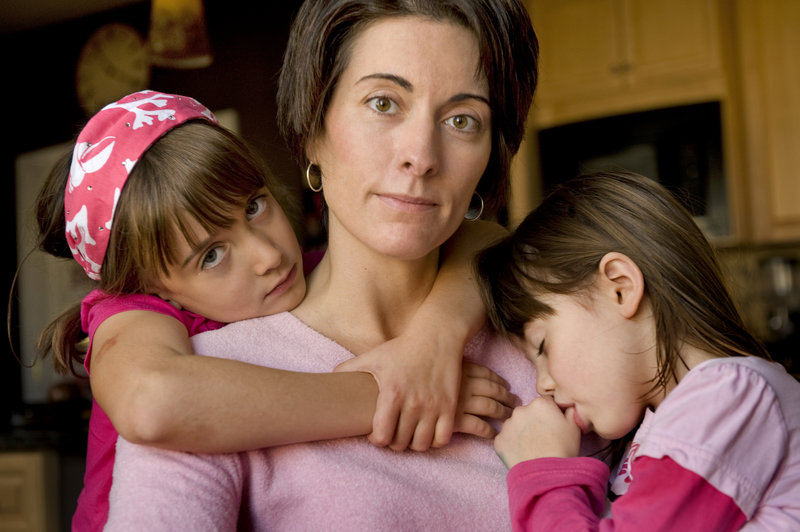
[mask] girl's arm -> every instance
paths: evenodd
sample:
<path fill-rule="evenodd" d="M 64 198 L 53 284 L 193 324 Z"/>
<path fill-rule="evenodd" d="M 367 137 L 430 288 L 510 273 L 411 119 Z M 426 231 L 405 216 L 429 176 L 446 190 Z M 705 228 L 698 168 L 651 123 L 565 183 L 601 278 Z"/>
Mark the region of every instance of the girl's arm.
<path fill-rule="evenodd" d="M 462 355 L 466 343 L 484 325 L 486 314 L 474 277 L 472 264 L 475 253 L 506 234 L 506 230 L 498 224 L 482 221 L 464 222 L 442 249 L 441 267 L 431 292 L 415 315 L 404 333 L 392 340 L 339 366 L 336 371 L 366 371 L 375 375 L 380 387 L 370 440 L 373 444 L 399 450 L 407 448 L 422 451 L 447 444 L 453 431 L 458 398 Z"/>
<path fill-rule="evenodd" d="M 243 492 L 247 476 L 267 474 L 263 460 L 244 457 L 239 454 L 198 454 L 176 453 L 130 443 L 121 438 L 118 444 L 112 485 L 109 500 L 110 505 L 108 521 L 104 530 L 235 530 L 239 514 L 239 509 L 243 502 Z M 470 411 L 477 417 L 491 413 L 480 408 L 474 411 L 473 406 L 480 404 L 487 391 L 497 385 L 490 371 L 485 367 L 467 363 L 464 368 L 463 391 L 458 408 L 459 413 L 464 414 L 463 420 L 467 422 Z M 484 426 L 486 437 L 493 431 L 486 421 L 475 417 L 474 421 Z"/>
<path fill-rule="evenodd" d="M 185 326 L 173 317 L 150 311 L 134 310 L 120 313 L 106 319 L 98 328 L 93 341 L 90 380 L 94 397 L 109 417 L 117 431 L 129 441 L 178 450 L 197 452 L 231 452 L 296 442 L 359 435 L 369 433 L 377 392 L 374 380 L 368 374 L 321 374 L 284 371 L 234 361 L 194 355 Z"/>
<path fill-rule="evenodd" d="M 612 530 L 617 531 L 656 530 L 737 530 L 746 518 L 734 500 L 721 492 L 699 475 L 682 467 L 668 457 L 657 459 L 646 456 L 637 457 L 632 464 L 631 481 L 628 491 L 612 504 L 610 519 L 604 519 L 609 471 L 607 465 L 595 458 L 578 457 L 581 433 L 574 421 L 571 407 L 563 413 L 550 396 L 536 398 L 528 405 L 516 408 L 495 439 L 495 450 L 510 470 L 507 479 L 513 530 Z"/>
<path fill-rule="evenodd" d="M 738 530 L 746 520 L 746 516 L 732 498 L 719 491 L 700 476 L 682 467 L 668 457 L 657 459 L 644 456 L 636 460 L 634 477 L 627 492 L 611 504 L 611 518 L 604 518 L 608 467 L 595 458 L 543 458 L 522 462 L 512 468 L 508 476 L 509 501 L 513 530 L 518 531 L 536 530 L 671 531 Z"/>
<path fill-rule="evenodd" d="M 90 379 L 94 396 L 121 435 L 130 441 L 169 449 L 196 452 L 231 452 L 291 443 L 367 434 L 371 429 L 378 391 L 374 379 L 366 373 L 304 373 L 278 370 L 229 360 L 193 355 L 185 327 L 173 317 L 149 311 L 135 310 L 120 313 L 106 319 L 98 328 L 93 340 Z M 502 379 L 486 368 L 465 370 L 466 401 L 457 418 L 457 430 L 489 437 L 492 429 L 481 417 L 505 418 L 513 399 Z"/>

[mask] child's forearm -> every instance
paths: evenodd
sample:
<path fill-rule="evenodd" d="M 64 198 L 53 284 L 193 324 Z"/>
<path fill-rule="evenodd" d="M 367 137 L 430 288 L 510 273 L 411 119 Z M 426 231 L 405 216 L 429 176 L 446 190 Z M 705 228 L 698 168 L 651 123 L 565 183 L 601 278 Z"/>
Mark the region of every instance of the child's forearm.
<path fill-rule="evenodd" d="M 108 415 L 118 432 L 129 441 L 176 450 L 202 452 L 229 452 L 298 442 L 366 434 L 370 432 L 378 390 L 374 379 L 366 373 L 322 374 L 289 372 L 223 359 L 194 355 L 185 327 L 173 318 L 149 311 L 131 311 L 110 317 L 100 325 L 94 337 L 91 360 L 91 384 L 95 399 Z"/>
<path fill-rule="evenodd" d="M 485 322 L 486 314 L 474 276 L 473 259 L 477 252 L 507 234 L 506 229 L 496 223 L 482 221 L 464 222 L 452 238 L 442 248 L 441 266 L 432 290 L 414 317 L 413 327 L 428 327 L 440 333 L 448 333 L 454 341 L 460 340 L 463 344 L 476 333 Z"/>
<path fill-rule="evenodd" d="M 158 368 L 140 368 L 137 379 L 139 383 L 131 401 L 119 404 L 108 414 L 120 434 L 130 441 L 170 449 L 194 452 L 230 452 L 293 443 L 368 434 L 371 429 L 378 389 L 374 379 L 366 373 L 340 373 L 322 374 L 289 372 L 227 360 L 193 355 L 176 355 Z"/>

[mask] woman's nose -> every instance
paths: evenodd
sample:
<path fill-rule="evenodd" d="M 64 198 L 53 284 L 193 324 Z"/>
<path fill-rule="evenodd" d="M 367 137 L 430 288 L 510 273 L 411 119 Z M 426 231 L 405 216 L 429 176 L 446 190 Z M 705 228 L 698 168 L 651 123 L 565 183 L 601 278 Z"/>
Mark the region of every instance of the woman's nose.
<path fill-rule="evenodd" d="M 404 124 L 400 140 L 400 155 L 404 169 L 416 176 L 430 176 L 438 172 L 439 160 L 440 140 L 438 135 L 439 124 L 429 118 L 417 117 L 410 117 Z"/>

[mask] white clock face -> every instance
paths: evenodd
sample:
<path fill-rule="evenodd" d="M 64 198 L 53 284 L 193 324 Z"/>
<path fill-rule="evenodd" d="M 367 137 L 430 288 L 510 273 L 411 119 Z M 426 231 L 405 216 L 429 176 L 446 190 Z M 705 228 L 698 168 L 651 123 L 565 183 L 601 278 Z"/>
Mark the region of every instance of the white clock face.
<path fill-rule="evenodd" d="M 76 89 L 79 101 L 85 112 L 90 115 L 95 113 L 104 106 L 130 93 L 148 88 L 150 77 L 149 55 L 146 44 L 136 30 L 124 24 L 114 23 L 100 27 L 86 42 L 79 57 L 76 73 Z"/>

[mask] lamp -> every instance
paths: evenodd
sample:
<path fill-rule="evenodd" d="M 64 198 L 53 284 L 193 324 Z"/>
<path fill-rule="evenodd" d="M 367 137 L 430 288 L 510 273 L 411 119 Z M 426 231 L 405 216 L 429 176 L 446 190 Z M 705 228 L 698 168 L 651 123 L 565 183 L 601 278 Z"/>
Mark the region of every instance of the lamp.
<path fill-rule="evenodd" d="M 184 69 L 201 68 L 209 66 L 213 61 L 206 29 L 203 0 L 152 0 L 148 40 L 151 64 L 160 67 Z"/>

